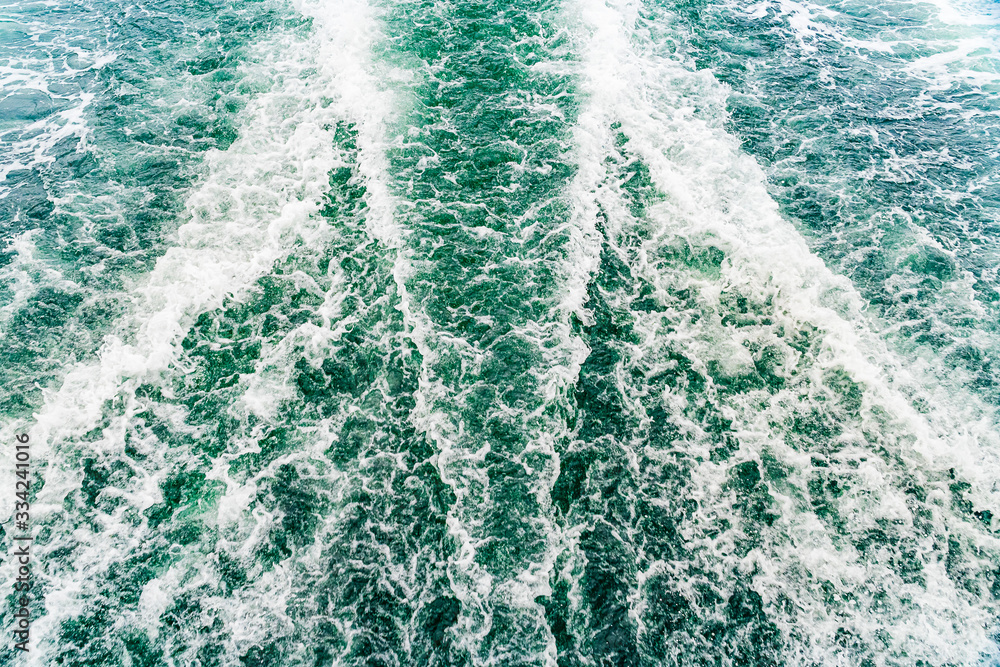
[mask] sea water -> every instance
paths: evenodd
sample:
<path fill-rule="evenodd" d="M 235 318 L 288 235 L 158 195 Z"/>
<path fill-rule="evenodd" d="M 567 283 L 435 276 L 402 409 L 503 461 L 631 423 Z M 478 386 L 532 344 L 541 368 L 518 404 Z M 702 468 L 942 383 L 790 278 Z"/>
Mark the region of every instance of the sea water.
<path fill-rule="evenodd" d="M 3 665 L 208 665 L 913 666 L 997 665 L 1000 603 L 1000 9 L 986 0 L 915 1 L 414 0 L 174 1 L 51 0 L 0 5 L 0 519 L 3 530 Z M 32 542 L 29 651 L 16 648 L 16 538 Z M 30 525 L 16 527 L 17 435 L 31 438 Z"/>

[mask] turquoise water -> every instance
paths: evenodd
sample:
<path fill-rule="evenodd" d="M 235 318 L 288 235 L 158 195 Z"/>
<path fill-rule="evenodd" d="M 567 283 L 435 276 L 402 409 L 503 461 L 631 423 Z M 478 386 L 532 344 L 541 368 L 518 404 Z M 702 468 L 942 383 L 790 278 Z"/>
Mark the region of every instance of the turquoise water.
<path fill-rule="evenodd" d="M 1000 9 L 984 0 L 923 2 L 391 1 L 376 0 L 161 3 L 51 1 L 0 5 L 0 339 L 0 466 L 5 636 L 0 661 L 14 665 L 182 665 L 907 666 L 997 665 L 1000 604 L 1000 274 Z M 31 435 L 31 651 L 15 650 L 15 442 L 18 432 Z"/>

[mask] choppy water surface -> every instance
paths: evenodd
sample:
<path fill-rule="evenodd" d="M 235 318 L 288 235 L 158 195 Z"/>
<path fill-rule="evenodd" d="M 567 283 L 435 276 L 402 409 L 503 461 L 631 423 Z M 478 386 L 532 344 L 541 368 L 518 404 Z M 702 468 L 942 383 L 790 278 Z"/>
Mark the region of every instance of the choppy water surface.
<path fill-rule="evenodd" d="M 997 665 L 1000 604 L 1000 274 L 1000 10 L 984 0 L 923 2 L 408 1 L 51 2 L 0 5 L 0 339 L 0 436 L 32 435 L 34 591 L 31 652 L 0 646 L 4 665 L 171 665 L 920 666 Z M 0 454 L 5 554 L 13 550 L 14 448 Z M 13 628 L 15 563 L 4 559 L 4 627 Z"/>

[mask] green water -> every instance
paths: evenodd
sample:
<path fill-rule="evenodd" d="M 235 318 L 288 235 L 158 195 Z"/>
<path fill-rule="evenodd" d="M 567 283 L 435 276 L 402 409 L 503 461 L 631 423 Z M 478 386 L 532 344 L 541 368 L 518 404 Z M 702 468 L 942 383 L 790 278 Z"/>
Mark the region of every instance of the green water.
<path fill-rule="evenodd" d="M 222 2 L 135 4 L 59 2 L 2 6 L 0 33 L 3 258 L 0 279 L 2 509 L 5 555 L 14 552 L 14 433 L 31 434 L 33 569 L 31 651 L 0 645 L 3 665 L 208 665 L 883 666 L 995 665 L 1000 583 L 1000 432 L 997 427 L 997 110 L 1000 17 L 988 3 L 728 2 Z M 4 628 L 14 629 L 16 561 L 4 555 Z"/>

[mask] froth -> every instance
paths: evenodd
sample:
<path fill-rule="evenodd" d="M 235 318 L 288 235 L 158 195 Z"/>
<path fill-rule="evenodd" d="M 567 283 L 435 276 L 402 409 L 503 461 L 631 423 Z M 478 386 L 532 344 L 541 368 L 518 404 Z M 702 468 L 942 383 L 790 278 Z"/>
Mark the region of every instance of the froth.
<path fill-rule="evenodd" d="M 893 416 L 889 422 L 861 426 L 897 434 L 896 455 L 931 478 L 949 469 L 975 484 L 979 506 L 997 506 L 993 480 L 1000 471 L 990 408 L 974 396 L 935 390 L 926 376 L 903 361 L 875 334 L 864 302 L 847 279 L 833 274 L 810 250 L 796 229 L 780 215 L 766 188 L 764 174 L 751 157 L 741 153 L 737 140 L 725 132 L 727 88 L 633 30 L 638 8 L 632 3 L 579 5 L 593 39 L 586 73 L 590 95 L 607 125 L 614 121 L 628 140 L 628 150 L 641 158 L 664 199 L 648 208 L 648 238 L 639 257 L 652 259 L 672 242 L 722 249 L 721 286 L 699 285 L 707 312 L 725 312 L 724 293 L 735 291 L 759 298 L 787 334 L 813 327 L 822 332 L 822 344 L 810 362 L 815 392 L 822 374 L 842 369 L 865 389 L 864 410 Z M 819 660 L 839 664 L 846 659 L 832 641 L 838 625 L 814 589 L 797 589 L 795 570 L 818 573 L 861 594 L 879 575 L 852 548 L 840 545 L 809 511 L 804 513 L 792 493 L 774 488 L 785 507 L 780 525 L 790 544 L 753 551 L 732 568 L 745 575 L 753 573 L 756 588 L 767 602 L 790 596 L 816 627 L 779 620 L 793 662 Z M 925 588 L 893 587 L 894 594 L 911 599 L 876 620 L 860 609 L 848 613 L 852 630 L 868 637 L 876 624 L 892 635 L 892 649 L 935 660 L 974 661 L 995 649 L 982 625 L 991 623 L 990 603 L 969 598 L 938 566 L 931 566 Z M 696 325 L 666 335 L 651 318 L 643 354 L 654 360 L 658 346 L 680 345 L 722 376 L 737 378 L 754 364 L 745 349 L 771 345 L 785 348 L 775 368 L 794 368 L 801 354 L 772 332 L 759 339 L 745 339 L 739 329 L 714 328 L 706 317 Z M 741 446 L 734 461 L 760 461 L 777 454 L 793 469 L 811 465 L 783 442 L 795 411 L 812 409 L 806 394 L 767 399 L 751 392 L 728 403 L 729 417 L 739 424 Z M 857 505 L 844 505 L 859 532 L 883 522 L 906 524 L 913 517 L 895 483 L 890 464 L 859 463 Z M 693 475 L 707 525 L 712 515 L 739 516 L 726 505 L 727 466 L 704 462 Z M 608 217 L 608 243 L 614 244 L 616 218 L 634 225 L 612 195 L 589 186 Z M 781 3 L 802 40 L 810 40 L 819 27 L 798 3 Z M 658 274 L 653 261 L 636 269 L 667 291 L 674 277 Z M 860 431 L 842 436 L 853 443 L 859 461 L 869 456 Z M 721 550 L 720 564 L 734 547 L 723 539 L 712 546 Z M 992 550 L 994 540 L 981 532 L 974 540 Z M 582 203 L 581 220 L 592 214 L 594 203 Z M 912 402 L 919 396 L 930 409 L 916 411 Z M 606 131 L 602 141 L 609 147 L 615 134 Z M 600 134 L 596 130 L 582 135 L 585 141 Z M 808 471 L 799 470 L 802 486 Z"/>
<path fill-rule="evenodd" d="M 136 282 L 130 307 L 101 347 L 98 361 L 71 366 L 60 388 L 49 392 L 32 423 L 5 423 L 2 433 L 8 440 L 17 429 L 27 428 L 32 437 L 34 460 L 41 461 L 45 483 L 34 504 L 38 522 L 69 526 L 58 518 L 61 500 L 80 484 L 78 457 L 119 451 L 124 445 L 126 427 L 144 401 L 135 397 L 135 389 L 144 382 L 156 385 L 176 364 L 181 339 L 199 313 L 218 307 L 228 298 L 239 299 L 243 290 L 296 247 L 322 244 L 327 224 L 315 216 L 328 189 L 330 170 L 339 165 L 331 128 L 346 114 L 365 102 L 357 77 L 358 50 L 364 51 L 363 13 L 347 7 L 327 10 L 305 38 L 294 30 L 280 31 L 253 47 L 256 55 L 251 66 L 268 88 L 252 97 L 240 116 L 239 136 L 227 150 L 212 150 L 205 158 L 205 178 L 188 198 L 183 223 L 151 273 Z M 77 605 L 67 601 L 86 596 L 97 574 L 135 549 L 137 537 L 117 513 L 103 516 L 101 535 L 79 526 L 72 537 L 78 545 L 71 566 L 46 579 L 47 615 L 35 622 L 33 664 L 45 664 L 60 622 L 72 615 Z M 255 616 L 264 600 L 280 619 L 289 581 L 278 570 L 258 581 L 259 600 L 233 601 L 232 626 L 253 634 L 253 641 L 264 641 L 266 629 L 244 621 Z M 136 622 L 155 629 L 155 616 L 180 584 L 175 569 L 144 588 Z M 166 473 L 152 457 L 129 504 L 140 509 L 157 502 L 158 488 Z M 85 444 L 79 437 L 99 425 L 110 400 L 131 407 L 101 427 L 103 434 Z M 231 486 L 228 498 L 238 504 L 247 498 L 241 485 Z M 12 469 L 10 454 L 4 457 L 6 471 Z M 182 572 L 195 564 L 181 559 Z M 8 496 L 0 510 L 11 510 Z M 193 585 L 188 574 L 183 585 Z"/>

